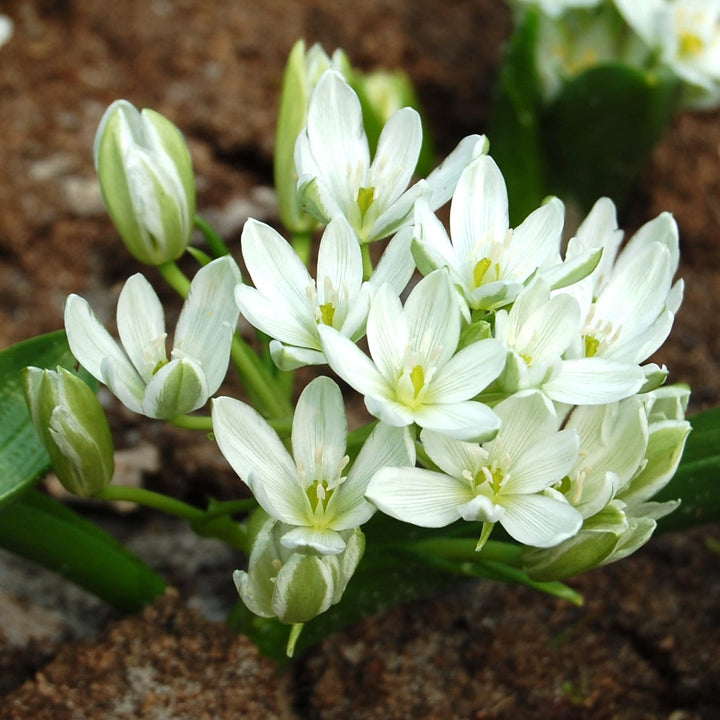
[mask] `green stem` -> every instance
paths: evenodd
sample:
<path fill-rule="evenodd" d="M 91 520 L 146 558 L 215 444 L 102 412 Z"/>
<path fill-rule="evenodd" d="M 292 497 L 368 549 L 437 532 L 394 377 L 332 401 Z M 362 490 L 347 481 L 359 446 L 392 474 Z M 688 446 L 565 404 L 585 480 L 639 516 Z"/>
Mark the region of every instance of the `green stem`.
<path fill-rule="evenodd" d="M 311 258 L 312 244 L 312 232 L 293 232 L 291 238 L 291 244 L 297 254 L 305 265 L 308 266 Z"/>
<path fill-rule="evenodd" d="M 522 550 L 520 546 L 498 541 L 487 541 L 480 552 L 475 551 L 476 539 L 439 537 L 430 539 L 421 540 L 404 545 L 407 549 L 429 555 L 449 560 L 467 561 L 471 562 L 486 561 L 500 562 L 516 568 L 521 567 L 521 556 Z"/>
<path fill-rule="evenodd" d="M 171 423 L 177 427 L 194 430 L 198 430 L 207 432 L 211 432 L 213 428 L 212 423 L 212 418 L 209 416 L 203 416 L 181 415 L 172 419 Z"/>
<path fill-rule="evenodd" d="M 248 501 L 240 501 L 243 505 L 233 503 L 221 509 L 214 505 L 209 511 L 204 511 L 181 501 L 147 489 L 118 485 L 112 485 L 105 488 L 95 495 L 96 498 L 111 501 L 127 501 L 155 509 L 187 521 L 198 535 L 218 539 L 246 554 L 250 551 L 246 527 L 232 520 L 230 513 L 244 511 Z"/>
<path fill-rule="evenodd" d="M 202 217 L 196 214 L 194 218 L 195 227 L 202 233 L 211 251 L 217 258 L 231 253 L 220 236 Z"/>
<path fill-rule="evenodd" d="M 191 522 L 202 519 L 205 515 L 204 511 L 183 502 L 160 493 L 141 488 L 119 485 L 111 485 L 104 488 L 93 497 L 110 501 L 127 501 L 155 509 Z"/>
<path fill-rule="evenodd" d="M 373 272 L 373 265 L 372 260 L 370 254 L 370 248 L 368 243 L 362 243 L 361 247 L 363 266 L 363 278 L 365 281 L 369 280 Z"/>
<path fill-rule="evenodd" d="M 188 294 L 190 285 L 190 281 L 180 269 L 174 261 L 172 261 L 158 266 L 158 269 L 165 279 L 170 285 L 182 298 L 186 298 Z"/>
<path fill-rule="evenodd" d="M 279 389 L 274 380 L 260 361 L 257 356 L 242 338 L 236 333 L 233 339 L 231 350 L 231 356 L 241 378 L 251 394 L 263 405 L 266 415 L 280 420 L 291 416 L 293 411 L 290 402 Z"/>

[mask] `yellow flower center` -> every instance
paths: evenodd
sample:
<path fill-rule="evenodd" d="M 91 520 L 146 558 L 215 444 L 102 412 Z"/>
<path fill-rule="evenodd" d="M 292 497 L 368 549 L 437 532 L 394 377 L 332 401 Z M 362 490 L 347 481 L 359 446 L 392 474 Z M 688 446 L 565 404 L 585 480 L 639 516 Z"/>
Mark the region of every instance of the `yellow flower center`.
<path fill-rule="evenodd" d="M 594 336 L 588 334 L 585 338 L 585 353 L 586 357 L 593 357 L 596 355 L 600 345 L 600 340 Z"/>
<path fill-rule="evenodd" d="M 333 303 L 329 302 L 324 304 L 319 305 L 320 314 L 320 318 L 318 320 L 318 324 L 321 323 L 332 327 L 333 325 L 335 310 Z"/>
<path fill-rule="evenodd" d="M 692 32 L 686 31 L 680 32 L 679 43 L 679 53 L 683 56 L 694 56 L 700 54 L 704 48 L 704 44 L 701 38 Z"/>
<path fill-rule="evenodd" d="M 357 202 L 361 214 L 361 218 L 364 218 L 367 212 L 374 201 L 374 187 L 366 188 L 361 186 L 358 191 Z"/>

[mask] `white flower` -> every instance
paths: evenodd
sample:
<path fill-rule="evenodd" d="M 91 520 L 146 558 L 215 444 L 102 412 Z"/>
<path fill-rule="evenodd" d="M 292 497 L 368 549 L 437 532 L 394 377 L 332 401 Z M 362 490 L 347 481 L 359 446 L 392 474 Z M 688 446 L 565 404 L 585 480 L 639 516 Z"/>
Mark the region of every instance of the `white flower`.
<path fill-rule="evenodd" d="M 679 242 L 677 226 L 671 214 L 666 212 L 642 226 L 618 255 L 622 234 L 617 228 L 614 204 L 607 198 L 602 198 L 595 205 L 568 246 L 568 257 L 583 253 L 590 247 L 603 247 L 602 259 L 595 271 L 583 280 L 561 291 L 573 296 L 579 303 L 582 320 L 581 336 L 571 354 L 576 357 L 600 357 L 619 362 L 641 363 L 661 346 L 670 332 L 675 315 L 681 303 L 684 285 L 682 280 L 672 283 L 679 262 Z"/>
<path fill-rule="evenodd" d="M 419 195 L 425 195 L 433 208 L 439 207 L 449 200 L 461 171 L 474 157 L 486 151 L 487 142 L 484 136 L 473 135 L 464 139 L 442 165 L 427 178 L 408 189 L 418 158 L 422 142 L 421 116 L 411 108 L 404 108 L 395 113 L 386 124 L 380 136 L 375 156 L 371 163 L 367 136 L 364 129 L 361 106 L 356 94 L 336 70 L 327 70 L 320 79 L 311 97 L 306 128 L 298 137 L 295 152 L 295 162 L 299 176 L 297 188 L 301 203 L 305 210 L 325 223 L 338 216 L 345 216 L 357 233 L 361 242 L 368 242 L 385 237 L 411 222 L 413 206 Z"/>
<path fill-rule="evenodd" d="M 549 285 L 542 277 L 536 277 L 519 295 L 510 310 L 498 310 L 495 319 L 495 337 L 504 343 L 510 351 L 505 368 L 498 381 L 499 388 L 507 394 L 523 389 L 538 388 L 553 401 L 575 405 L 592 405 L 613 402 L 629 396 L 639 391 L 644 381 L 644 372 L 632 361 L 618 361 L 597 357 L 566 358 L 565 353 L 579 336 L 581 318 L 579 305 L 573 297 L 563 292 L 551 296 Z"/>
<path fill-rule="evenodd" d="M 329 223 L 320 242 L 317 264 L 317 280 L 313 280 L 304 264 L 290 245 L 271 227 L 251 218 L 245 225 L 241 241 L 244 261 L 255 286 L 237 285 L 235 297 L 241 311 L 248 321 L 271 337 L 270 349 L 273 360 L 282 370 L 291 370 L 303 365 L 326 363 L 318 332 L 318 324 L 330 325 L 352 340 L 356 340 L 364 334 L 371 294 L 371 283 L 363 283 L 363 261 L 356 235 L 343 216 L 339 216 Z M 388 280 L 399 294 L 413 273 L 414 265 L 409 249 L 409 233 L 394 238 L 389 244 L 372 279 L 373 285 Z"/>
<path fill-rule="evenodd" d="M 0 14 L 0 48 L 4 45 L 12 38 L 14 31 L 14 23 L 9 17 L 3 14 Z"/>
<path fill-rule="evenodd" d="M 549 272 L 548 278 L 556 288 L 587 274 L 598 261 L 599 253 L 591 251 L 574 259 L 573 263 L 562 264 L 560 254 L 565 206 L 555 197 L 535 211 L 515 230 L 509 229 L 508 198 L 505 181 L 495 161 L 490 156 L 481 156 L 472 162 L 462 173 L 452 200 L 450 219 L 451 240 L 428 205 L 421 198 L 416 206 L 415 244 L 413 250 L 419 269 L 424 272 L 441 267 L 448 267 L 453 282 L 461 293 L 467 306 L 472 309 L 494 309 L 512 303 L 523 286 L 538 269 Z"/>
<path fill-rule="evenodd" d="M 445 270 L 438 270 L 423 278 L 411 292 L 403 309 L 400 299 L 387 284 L 382 287 L 373 300 L 367 322 L 367 339 L 372 361 L 353 342 L 328 325 L 318 326 L 327 362 L 337 374 L 365 396 L 365 403 L 369 412 L 390 425 L 405 426 L 412 424 L 446 433 L 459 439 L 488 439 L 497 431 L 499 423 L 495 414 L 486 406 L 471 399 L 487 386 L 499 373 L 504 363 L 505 351 L 501 344 L 491 339 L 478 341 L 458 350 L 461 321 L 456 294 Z"/>
<path fill-rule="evenodd" d="M 68 297 L 65 308 L 65 324 L 69 344 L 74 356 L 89 373 L 102 382 L 131 410 L 154 418 L 169 419 L 202 407 L 220 385 L 227 371 L 233 334 L 239 313 L 232 297 L 234 287 L 241 279 L 236 263 L 229 257 L 223 257 L 200 269 L 193 280 L 177 324 L 172 352 L 168 361 L 165 344 L 166 335 L 162 305 L 148 281 L 140 274 L 133 275 L 125 284 L 118 300 L 117 325 L 122 348 L 98 321 L 85 299 L 73 294 Z"/>
<path fill-rule="evenodd" d="M 333 380 L 320 376 L 307 385 L 297 402 L 292 431 L 292 457 L 275 432 L 253 408 L 228 396 L 213 400 L 213 429 L 221 451 L 238 475 L 250 488 L 260 505 L 270 517 L 292 526 L 279 540 L 288 549 L 310 548 L 322 554 L 339 554 L 347 545 L 342 533 L 366 522 L 374 512 L 374 507 L 363 498 L 371 476 L 381 467 L 411 465 L 415 463 L 415 450 L 407 430 L 379 424 L 370 435 L 349 471 L 346 450 L 347 424 L 341 392 Z"/>
<path fill-rule="evenodd" d="M 574 430 L 557 431 L 557 419 L 551 403 L 538 392 L 513 395 L 494 408 L 503 422 L 496 439 L 481 446 L 458 441 L 438 433 L 423 430 L 421 438 L 427 454 L 442 472 L 410 467 L 379 471 L 371 480 L 366 495 L 380 510 L 400 520 L 425 527 L 443 527 L 459 519 L 483 522 L 484 526 L 478 545 L 480 550 L 495 523 L 499 522 L 512 537 L 522 543 L 539 547 L 550 547 L 575 534 L 582 524 L 582 516 L 561 494 L 550 489 L 570 471 L 578 458 L 578 438 Z"/>
<path fill-rule="evenodd" d="M 630 26 L 651 49 L 659 54 L 663 62 L 683 81 L 694 87 L 695 91 L 687 94 L 686 103 L 691 106 L 706 107 L 717 104 L 720 99 L 720 0 L 614 0 L 618 9 Z"/>

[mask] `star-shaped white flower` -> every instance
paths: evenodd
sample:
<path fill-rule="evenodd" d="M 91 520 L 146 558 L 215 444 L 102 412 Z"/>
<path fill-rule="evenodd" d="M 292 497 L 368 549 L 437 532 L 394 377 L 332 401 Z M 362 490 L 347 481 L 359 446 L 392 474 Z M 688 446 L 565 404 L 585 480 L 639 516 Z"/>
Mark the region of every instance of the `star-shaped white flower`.
<path fill-rule="evenodd" d="M 387 284 L 380 288 L 372 303 L 367 324 L 367 338 L 372 361 L 350 340 L 328 325 L 318 326 L 327 362 L 339 376 L 364 395 L 367 409 L 382 421 L 395 426 L 417 425 L 443 432 L 460 439 L 487 439 L 497 431 L 499 424 L 496 416 L 487 406 L 472 399 L 498 375 L 504 365 L 505 351 L 501 344 L 492 339 L 481 340 L 458 350 L 461 322 L 457 297 L 445 270 L 438 270 L 423 278 L 412 291 L 403 307 L 399 297 Z"/>
<path fill-rule="evenodd" d="M 667 337 L 682 300 L 684 285 L 682 279 L 672 284 L 679 260 L 679 239 L 677 226 L 671 214 L 666 211 L 642 226 L 618 254 L 623 232 L 618 231 L 614 204 L 607 198 L 602 198 L 595 205 L 568 246 L 568 256 L 583 253 L 589 247 L 603 247 L 603 255 L 600 264 L 587 278 L 561 291 L 573 296 L 579 303 L 582 322 L 581 336 L 570 354 L 575 357 L 600 357 L 618 362 L 641 363 L 660 347 Z"/>
<path fill-rule="evenodd" d="M 73 294 L 68 297 L 65 308 L 65 325 L 71 352 L 88 372 L 106 385 L 130 410 L 153 418 L 170 419 L 202 407 L 221 384 L 228 367 L 231 343 L 239 312 L 233 300 L 233 288 L 242 279 L 234 260 L 227 256 L 212 262 L 198 271 L 192 282 L 175 331 L 174 346 L 168 359 L 165 343 L 166 337 L 163 308 L 156 294 L 144 276 L 135 273 L 123 286 L 117 305 L 117 326 L 122 346 L 116 342 L 98 320 L 85 300 Z"/>
<path fill-rule="evenodd" d="M 398 293 L 402 291 L 412 275 L 414 264 L 409 248 L 410 240 L 409 229 L 398 234 L 388 245 L 370 281 L 363 283 L 363 264 L 360 246 L 356 235 L 344 217 L 339 216 L 328 224 L 319 245 L 316 280 L 311 277 L 305 265 L 288 242 L 268 225 L 250 218 L 245 225 L 241 241 L 244 260 L 255 287 L 242 284 L 236 287 L 235 297 L 242 313 L 248 321 L 271 337 L 270 350 L 273 360 L 282 370 L 291 370 L 304 365 L 326 363 L 318 332 L 319 324 L 331 325 L 348 338 L 357 341 L 364 333 L 373 287 L 388 281 Z"/>
<path fill-rule="evenodd" d="M 600 357 L 566 357 L 566 353 L 579 336 L 581 325 L 580 309 L 577 300 L 563 292 L 551 295 L 548 283 L 541 277 L 536 277 L 519 295 L 510 310 L 498 309 L 495 319 L 495 337 L 506 345 L 509 351 L 506 365 L 498 382 L 499 387 L 506 395 L 523 389 L 538 388 L 553 401 L 575 405 L 592 405 L 613 402 L 629 396 L 639 391 L 645 379 L 642 369 L 633 362 L 613 360 Z"/>
<path fill-rule="evenodd" d="M 238 475 L 249 487 L 260 505 L 270 517 L 291 526 L 279 541 L 288 549 L 312 549 L 322 554 L 339 554 L 345 549 L 344 531 L 358 527 L 371 517 L 376 509 L 363 496 L 372 475 L 380 468 L 415 464 L 415 449 L 407 430 L 379 424 L 372 432 L 349 470 L 346 452 L 347 422 L 341 393 L 337 385 L 328 378 L 320 376 L 307 385 L 298 401 L 292 426 L 292 457 L 271 427 L 252 407 L 229 397 L 216 398 L 213 402 L 213 429 L 221 451 Z"/>
<path fill-rule="evenodd" d="M 575 534 L 582 524 L 582 516 L 562 495 L 552 489 L 576 463 L 578 456 L 578 438 L 574 430 L 557 430 L 557 419 L 551 403 L 538 392 L 516 394 L 494 408 L 503 423 L 494 441 L 478 445 L 461 441 L 424 429 L 420 435 L 425 451 L 442 472 L 407 467 L 380 471 L 374 475 L 365 495 L 383 512 L 402 521 L 425 527 L 443 527 L 459 519 L 482 522 L 484 526 L 477 548 L 482 547 L 495 523 L 499 522 L 512 537 L 522 543 L 538 547 L 550 547 Z"/>
<path fill-rule="evenodd" d="M 384 126 L 375 155 L 371 163 L 367 136 L 364 129 L 361 106 L 357 96 L 338 71 L 328 69 L 319 80 L 310 100 L 307 126 L 298 137 L 295 150 L 295 163 L 299 177 L 297 186 L 301 204 L 305 210 L 325 223 L 338 216 L 345 216 L 363 243 L 386 237 L 412 221 L 413 204 L 423 194 L 433 208 L 439 207 L 450 199 L 462 169 L 475 157 L 487 150 L 487 141 L 484 136 L 474 135 L 466 137 L 443 163 L 425 179 L 407 189 L 418 161 L 422 140 L 420 115 L 413 108 L 404 108 L 396 112 Z"/>
<path fill-rule="evenodd" d="M 527 219 L 514 230 L 509 228 L 508 199 L 505 181 L 495 161 L 490 156 L 480 156 L 462 172 L 451 205 L 450 223 L 451 237 L 427 204 L 421 199 L 416 203 L 414 255 L 420 271 L 426 272 L 446 266 L 468 309 L 492 310 L 512 303 L 528 279 L 537 271 L 545 275 L 554 287 L 559 287 L 583 277 L 596 265 L 600 254 L 593 249 L 574 258 L 572 262 L 562 263 L 560 252 L 564 219 L 564 205 L 555 197 L 529 215 Z"/>

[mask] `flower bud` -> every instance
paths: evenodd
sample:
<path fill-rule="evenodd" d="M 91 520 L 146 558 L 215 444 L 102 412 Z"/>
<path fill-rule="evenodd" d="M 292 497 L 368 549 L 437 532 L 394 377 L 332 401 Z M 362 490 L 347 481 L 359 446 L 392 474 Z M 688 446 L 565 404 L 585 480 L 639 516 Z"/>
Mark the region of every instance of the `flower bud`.
<path fill-rule="evenodd" d="M 304 40 L 298 40 L 291 50 L 285 70 L 277 126 L 274 161 L 275 185 L 281 219 L 286 228 L 294 233 L 310 232 L 317 224 L 316 220 L 302 211 L 298 203 L 296 186 L 298 177 L 294 159 L 295 143 L 299 134 L 306 124 L 310 96 L 318 80 L 325 70 L 332 67 L 347 75 L 350 69 L 349 61 L 343 50 L 336 50 L 331 59 L 319 44 L 314 44 L 307 52 Z"/>
<path fill-rule="evenodd" d="M 23 373 L 24 389 L 32 421 L 50 456 L 55 471 L 64 488 L 75 495 L 92 496 L 108 485 L 111 481 L 114 469 L 113 444 L 109 426 L 103 410 L 95 394 L 82 379 L 60 366 L 56 371 L 27 366 Z"/>
<path fill-rule="evenodd" d="M 294 551 L 284 547 L 279 540 L 288 530 L 288 526 L 274 520 L 261 510 L 257 510 L 251 519 L 250 530 L 252 545 L 247 572 L 236 570 L 233 576 L 239 595 L 247 607 L 258 616 L 269 618 L 274 617 L 287 624 L 306 623 L 340 601 L 343 593 L 363 554 L 365 542 L 364 536 L 359 528 L 342 532 L 347 547 L 342 553 L 334 555 L 320 555 L 311 551 L 306 552 Z"/>
<path fill-rule="evenodd" d="M 157 265 L 177 259 L 185 250 L 192 234 L 195 211 L 195 184 L 190 154 L 179 129 L 159 113 L 145 108 L 141 113 L 126 100 L 118 100 L 108 107 L 99 125 L 94 144 L 94 157 L 103 196 L 108 212 L 129 251 L 143 263 Z"/>

